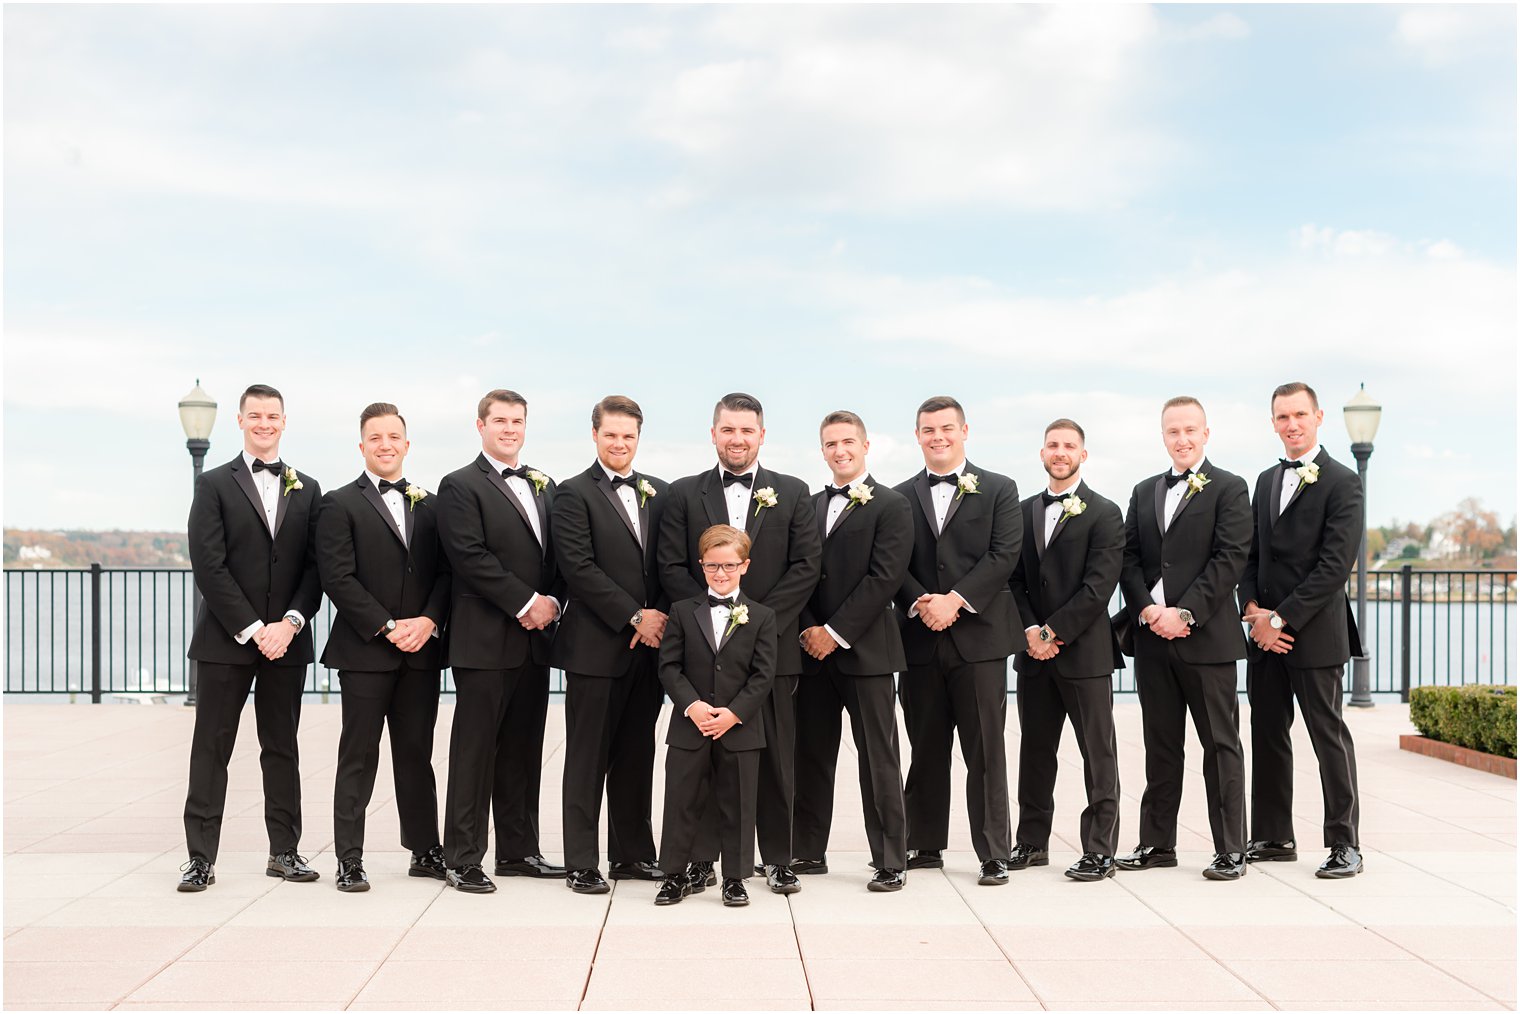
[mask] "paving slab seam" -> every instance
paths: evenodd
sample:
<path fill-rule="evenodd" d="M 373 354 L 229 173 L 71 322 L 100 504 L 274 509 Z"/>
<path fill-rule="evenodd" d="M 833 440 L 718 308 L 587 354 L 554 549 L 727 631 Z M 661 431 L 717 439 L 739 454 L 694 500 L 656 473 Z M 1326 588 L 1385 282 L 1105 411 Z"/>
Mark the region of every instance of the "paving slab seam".
<path fill-rule="evenodd" d="M 448 888 L 442 888 L 437 891 L 431 901 L 419 911 L 412 924 L 408 926 L 386 953 L 379 960 L 371 972 L 358 987 L 352 996 L 343 1004 L 342 1009 L 350 1009 L 352 1005 L 364 991 L 375 977 L 385 966 L 395 952 L 421 919 L 442 896 L 443 891 Z"/>
<path fill-rule="evenodd" d="M 797 948 L 798 961 L 802 971 L 804 982 L 808 992 L 808 1010 L 817 1010 L 816 1002 L 807 963 L 802 947 L 796 919 L 796 914 L 792 908 L 791 895 L 785 896 L 793 938 Z"/>
<path fill-rule="evenodd" d="M 1429 876 L 1473 894 L 1480 898 L 1500 905 L 1514 912 L 1514 905 L 1507 904 L 1462 883 L 1448 879 L 1441 871 L 1430 870 L 1417 866 L 1390 853 L 1383 852 L 1374 848 L 1373 850 L 1381 859 L 1393 862 L 1420 873 Z"/>
<path fill-rule="evenodd" d="M 995 934 L 990 931 L 981 917 L 967 901 L 965 895 L 948 876 L 945 876 L 951 887 L 985 933 L 1026 988 L 1044 1010 L 1050 1009 L 1045 999 L 1038 991 L 1004 947 Z M 1012 883 L 1003 886 L 1012 887 Z"/>
<path fill-rule="evenodd" d="M 580 1010 L 585 1001 L 594 971 L 602 940 L 611 911 L 612 905 L 615 900 L 619 883 L 613 880 L 604 911 L 603 919 L 598 929 L 597 939 L 593 950 L 579 997 L 576 1003 L 576 1009 Z"/>
<path fill-rule="evenodd" d="M 1419 954 L 1408 949 L 1408 948 L 1370 926 L 1362 926 L 1363 929 L 1383 939 L 1409 954 L 1414 959 L 1435 969 L 1442 974 L 1466 987 L 1475 991 L 1495 1002 L 1513 1009 L 1513 1001 L 1492 994 L 1475 984 L 1462 979 Z"/>

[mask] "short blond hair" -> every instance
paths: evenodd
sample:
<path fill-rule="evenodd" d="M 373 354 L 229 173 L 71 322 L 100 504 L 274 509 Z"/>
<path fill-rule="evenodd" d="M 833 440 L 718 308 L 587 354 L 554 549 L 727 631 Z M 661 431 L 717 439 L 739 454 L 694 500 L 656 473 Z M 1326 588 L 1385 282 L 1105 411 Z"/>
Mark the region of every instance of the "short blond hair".
<path fill-rule="evenodd" d="M 744 531 L 726 524 L 719 524 L 707 528 L 700 537 L 698 542 L 699 558 L 705 557 L 710 550 L 724 546 L 730 546 L 734 548 L 742 561 L 750 559 L 751 539 Z"/>

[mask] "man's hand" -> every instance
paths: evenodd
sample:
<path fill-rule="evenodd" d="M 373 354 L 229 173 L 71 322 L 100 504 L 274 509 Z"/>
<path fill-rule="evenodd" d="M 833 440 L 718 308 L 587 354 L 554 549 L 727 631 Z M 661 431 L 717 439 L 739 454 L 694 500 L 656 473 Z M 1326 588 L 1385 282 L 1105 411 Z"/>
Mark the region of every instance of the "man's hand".
<path fill-rule="evenodd" d="M 267 623 L 254 634 L 252 639 L 265 657 L 271 660 L 277 660 L 285 654 L 290 644 L 298 632 L 294 625 L 283 618 L 275 623 Z"/>
<path fill-rule="evenodd" d="M 1165 639 L 1175 639 L 1189 636 L 1192 628 L 1180 617 L 1180 611 L 1174 607 L 1158 607 L 1150 622 L 1150 628 L 1152 632 Z"/>
<path fill-rule="evenodd" d="M 1026 629 L 1027 652 L 1033 659 L 1043 661 L 1053 657 L 1059 652 L 1057 641 L 1042 641 L 1038 635 L 1042 627 L 1034 626 Z"/>
<path fill-rule="evenodd" d="M 738 716 L 726 707 L 720 707 L 712 710 L 710 719 L 698 725 L 703 734 L 716 740 L 720 738 L 735 725 L 739 723 Z"/>
<path fill-rule="evenodd" d="M 652 608 L 643 610 L 640 624 L 636 627 L 628 645 L 631 650 L 638 642 L 654 648 L 659 648 L 668 619 L 668 615 Z"/>
<path fill-rule="evenodd" d="M 1242 619 L 1250 625 L 1249 637 L 1263 650 L 1286 655 L 1291 649 L 1294 639 L 1280 628 L 1273 628 L 1270 623 L 1271 611 L 1261 609 L 1253 602 L 1248 604 L 1247 611 Z"/>
<path fill-rule="evenodd" d="M 557 608 L 550 596 L 539 594 L 528 609 L 519 619 L 520 624 L 527 630 L 542 630 L 554 621 L 557 615 Z"/>
<path fill-rule="evenodd" d="M 702 733 L 705 737 L 710 734 L 704 729 L 704 723 L 710 723 L 716 716 L 716 711 L 704 701 L 698 700 L 688 707 L 685 714 Z"/>
<path fill-rule="evenodd" d="M 803 631 L 801 635 L 803 649 L 813 658 L 821 661 L 838 648 L 838 644 L 823 626 L 812 626 Z"/>
<path fill-rule="evenodd" d="M 952 625 L 958 618 L 962 600 L 954 595 L 924 593 L 915 602 L 919 617 L 928 628 L 934 631 L 942 631 Z"/>
<path fill-rule="evenodd" d="M 413 653 L 421 649 L 432 635 L 436 627 L 433 621 L 425 616 L 396 620 L 396 629 L 386 635 L 388 640 L 404 652 Z"/>

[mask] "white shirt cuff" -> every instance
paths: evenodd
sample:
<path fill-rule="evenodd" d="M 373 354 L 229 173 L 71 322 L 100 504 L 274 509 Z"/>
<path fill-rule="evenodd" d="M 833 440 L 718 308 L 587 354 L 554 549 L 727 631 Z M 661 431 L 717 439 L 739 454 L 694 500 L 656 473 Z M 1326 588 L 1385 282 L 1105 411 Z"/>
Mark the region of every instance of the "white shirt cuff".
<path fill-rule="evenodd" d="M 977 612 L 965 598 L 959 592 L 952 589 L 951 594 L 961 601 L 963 609 L 975 615 Z"/>
<path fill-rule="evenodd" d="M 234 636 L 234 641 L 240 645 L 246 644 L 252 636 L 258 632 L 264 625 L 263 621 L 257 620 Z"/>
<path fill-rule="evenodd" d="M 286 617 L 294 617 L 299 621 L 302 626 L 299 628 L 303 630 L 307 622 L 306 618 L 297 610 L 292 609 L 287 611 L 284 615 Z"/>
<path fill-rule="evenodd" d="M 852 646 L 830 626 L 826 624 L 822 627 L 838 645 L 845 649 L 850 650 Z"/>

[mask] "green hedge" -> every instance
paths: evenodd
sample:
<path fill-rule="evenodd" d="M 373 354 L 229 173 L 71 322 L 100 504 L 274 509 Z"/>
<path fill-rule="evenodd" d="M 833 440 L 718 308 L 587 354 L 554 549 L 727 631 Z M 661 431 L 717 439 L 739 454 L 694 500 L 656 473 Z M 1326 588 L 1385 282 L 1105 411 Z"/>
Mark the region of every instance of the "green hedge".
<path fill-rule="evenodd" d="M 1464 685 L 1460 686 L 1426 686 L 1413 688 L 1410 693 L 1410 716 L 1413 723 L 1426 737 L 1509 758 L 1516 757 L 1517 690 L 1516 686 Z"/>

